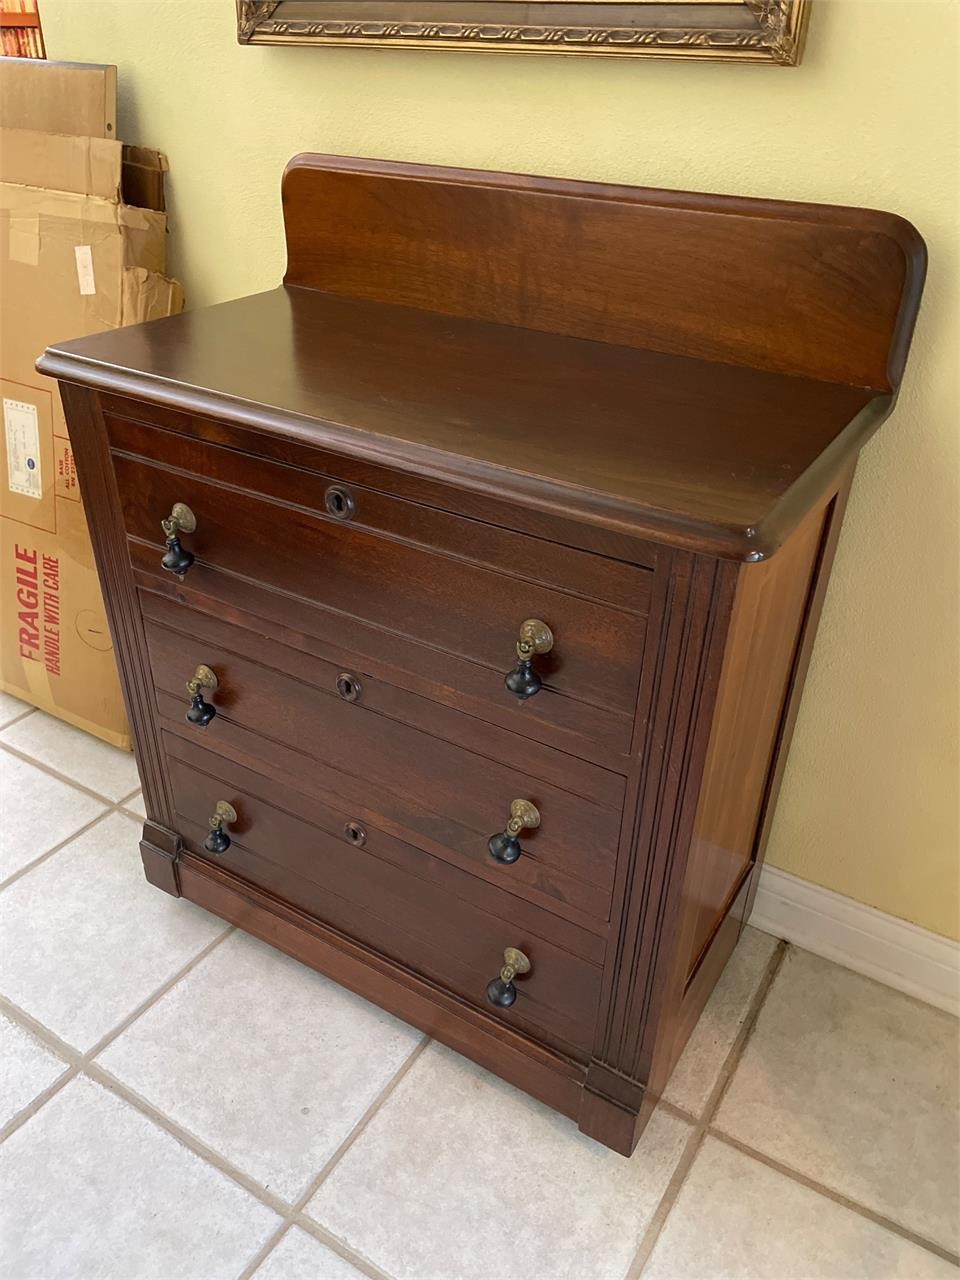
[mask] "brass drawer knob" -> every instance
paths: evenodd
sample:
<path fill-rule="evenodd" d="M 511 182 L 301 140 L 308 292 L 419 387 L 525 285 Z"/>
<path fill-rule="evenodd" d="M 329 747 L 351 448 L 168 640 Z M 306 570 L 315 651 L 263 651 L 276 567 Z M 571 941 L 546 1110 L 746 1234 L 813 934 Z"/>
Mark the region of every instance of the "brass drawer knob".
<path fill-rule="evenodd" d="M 216 803 L 214 814 L 209 819 L 210 830 L 204 842 L 204 848 L 209 852 L 215 854 L 222 854 L 231 846 L 231 839 L 223 827 L 227 824 L 235 824 L 238 819 L 238 814 L 234 807 L 228 802 L 221 800 Z"/>
<path fill-rule="evenodd" d="M 504 830 L 491 836 L 488 842 L 488 850 L 495 859 L 502 863 L 511 864 L 517 861 L 522 851 L 518 837 L 524 829 L 535 829 L 540 825 L 541 817 L 539 811 L 533 803 L 524 799 L 516 799 L 511 802 L 510 815 Z"/>
<path fill-rule="evenodd" d="M 191 701 L 185 716 L 186 721 L 198 727 L 206 727 L 217 714 L 216 707 L 205 700 L 203 691 L 215 691 L 219 684 L 217 676 L 210 667 L 200 664 L 193 675 L 186 683 L 186 687 L 191 696 Z"/>
<path fill-rule="evenodd" d="M 515 1002 L 517 995 L 517 989 L 514 982 L 516 976 L 528 973 L 531 967 L 529 958 L 521 951 L 509 946 L 504 952 L 504 964 L 498 977 L 487 984 L 486 993 L 488 999 L 494 1006 L 503 1008 L 511 1006 Z"/>
<path fill-rule="evenodd" d="M 161 560 L 161 566 L 166 570 L 182 578 L 194 562 L 194 555 L 182 546 L 179 537 L 180 533 L 193 533 L 197 526 L 196 517 L 189 507 L 180 502 L 175 502 L 169 516 L 161 522 L 165 538 L 166 551 Z"/>
<path fill-rule="evenodd" d="M 539 692 L 542 687 L 542 678 L 533 666 L 533 657 L 547 653 L 553 648 L 554 637 L 549 625 L 538 619 L 527 619 L 521 625 L 516 649 L 518 660 L 516 666 L 505 676 L 505 687 L 522 702 Z"/>

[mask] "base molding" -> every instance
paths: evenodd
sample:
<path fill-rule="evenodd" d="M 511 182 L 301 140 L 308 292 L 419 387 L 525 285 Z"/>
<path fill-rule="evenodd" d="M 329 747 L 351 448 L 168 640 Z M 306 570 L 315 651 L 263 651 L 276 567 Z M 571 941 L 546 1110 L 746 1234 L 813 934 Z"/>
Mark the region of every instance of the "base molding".
<path fill-rule="evenodd" d="M 960 944 L 766 864 L 761 870 L 758 889 L 749 924 L 953 1014 L 960 1014 Z"/>
<path fill-rule="evenodd" d="M 177 865 L 182 849 L 180 837 L 174 832 L 147 820 L 143 825 L 140 851 L 146 879 L 152 884 L 175 897 L 181 896 Z"/>

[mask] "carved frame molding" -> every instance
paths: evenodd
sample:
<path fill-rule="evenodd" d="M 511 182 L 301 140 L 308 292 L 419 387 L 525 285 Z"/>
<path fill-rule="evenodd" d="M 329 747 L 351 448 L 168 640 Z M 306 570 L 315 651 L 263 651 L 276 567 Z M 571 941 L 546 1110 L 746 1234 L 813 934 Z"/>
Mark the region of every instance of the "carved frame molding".
<path fill-rule="evenodd" d="M 599 3 L 594 0 L 545 0 L 522 6 L 526 22 L 509 21 L 511 3 L 493 0 L 429 0 L 421 5 L 414 0 L 236 0 L 238 41 L 243 44 L 379 47 L 580 55 L 676 57 L 795 65 L 800 61 L 811 0 L 640 0 L 636 3 Z M 623 12 L 622 25 L 610 25 L 611 9 Z"/>

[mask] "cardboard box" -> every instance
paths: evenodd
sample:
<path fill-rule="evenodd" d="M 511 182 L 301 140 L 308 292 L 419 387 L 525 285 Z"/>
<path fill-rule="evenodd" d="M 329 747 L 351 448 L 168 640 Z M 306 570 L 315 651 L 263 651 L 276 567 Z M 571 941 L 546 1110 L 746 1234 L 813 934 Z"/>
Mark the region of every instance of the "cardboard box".
<path fill-rule="evenodd" d="M 116 745 L 129 747 L 130 739 L 63 412 L 55 384 L 35 371 L 35 360 L 49 343 L 176 313 L 184 306 L 180 285 L 162 275 L 165 258 L 165 217 L 162 210 L 163 157 L 140 148 L 127 162 L 138 170 L 128 181 L 140 201 L 154 200 L 160 209 L 124 204 L 124 147 L 111 139 L 0 129 L 0 389 L 3 401 L 0 465 L 0 687 Z"/>
<path fill-rule="evenodd" d="M 5 128 L 116 139 L 117 67 L 113 66 L 6 57 L 0 59 L 0 120 Z"/>

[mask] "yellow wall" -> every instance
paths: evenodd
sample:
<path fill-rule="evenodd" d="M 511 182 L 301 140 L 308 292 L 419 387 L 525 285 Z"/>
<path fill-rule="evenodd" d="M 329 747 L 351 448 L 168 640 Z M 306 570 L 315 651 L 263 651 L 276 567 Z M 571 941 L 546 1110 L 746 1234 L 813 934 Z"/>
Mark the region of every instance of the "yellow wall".
<path fill-rule="evenodd" d="M 122 139 L 163 148 L 170 156 L 171 262 L 196 306 L 272 287 L 284 272 L 278 182 L 285 161 L 298 150 L 319 150 L 742 194 L 868 205 L 901 212 L 917 225 L 929 245 L 931 273 L 898 411 L 863 454 L 806 691 L 768 856 L 777 866 L 943 934 L 958 936 L 957 761 L 957 351 L 957 4 L 951 0 L 815 0 L 805 61 L 798 69 L 694 63 L 379 51 L 243 48 L 235 44 L 233 0 L 42 0 L 49 57 L 119 64 Z"/>

